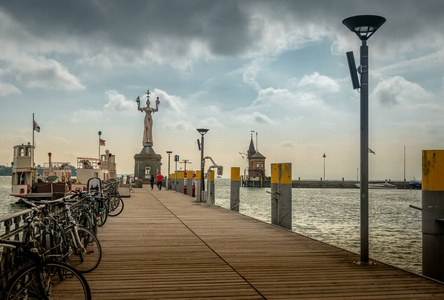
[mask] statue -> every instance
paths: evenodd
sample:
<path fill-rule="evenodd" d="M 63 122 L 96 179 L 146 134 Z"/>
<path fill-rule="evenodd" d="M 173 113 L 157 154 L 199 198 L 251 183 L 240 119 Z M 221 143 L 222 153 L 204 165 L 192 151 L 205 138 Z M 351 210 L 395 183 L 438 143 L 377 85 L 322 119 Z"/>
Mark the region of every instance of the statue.
<path fill-rule="evenodd" d="M 160 103 L 159 97 L 157 97 L 156 104 L 156 108 L 151 108 L 150 106 L 149 94 L 150 95 L 149 89 L 146 94 L 147 96 L 146 107 L 140 107 L 140 99 L 138 96 L 136 101 L 138 105 L 138 110 L 146 113 L 144 121 L 144 129 L 143 140 L 143 144 L 153 144 L 152 129 L 153 122 L 152 117 L 152 113 L 159 111 L 158 110 L 158 106 Z"/>

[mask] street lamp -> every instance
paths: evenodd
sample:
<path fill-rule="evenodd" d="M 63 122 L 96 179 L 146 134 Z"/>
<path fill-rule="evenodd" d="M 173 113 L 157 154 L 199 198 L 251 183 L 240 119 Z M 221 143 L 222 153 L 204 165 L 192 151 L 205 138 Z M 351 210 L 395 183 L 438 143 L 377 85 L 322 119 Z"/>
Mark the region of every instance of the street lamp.
<path fill-rule="evenodd" d="M 325 163 L 326 155 L 324 152 L 323 156 L 324 160 L 324 171 L 323 175 L 324 181 L 326 180 L 325 177 Z"/>
<path fill-rule="evenodd" d="M 201 178 L 200 191 L 201 189 L 200 196 L 200 202 L 203 202 L 204 193 L 205 189 L 204 184 L 204 135 L 210 130 L 208 129 L 200 128 L 196 130 L 201 134 L 201 141 L 200 145 L 201 155 Z"/>
<path fill-rule="evenodd" d="M 385 23 L 386 19 L 380 16 L 368 15 L 361 15 L 347 18 L 341 22 L 359 37 L 362 42 L 360 49 L 360 66 L 358 69 L 361 75 L 360 112 L 360 155 L 361 159 L 360 163 L 361 173 L 360 193 L 361 213 L 361 264 L 369 264 L 369 249 L 368 202 L 368 115 L 368 80 L 369 76 L 368 57 L 368 47 L 366 41 Z"/>
<path fill-rule="evenodd" d="M 167 191 L 169 189 L 170 175 L 170 156 L 172 152 L 173 151 L 166 151 L 166 152 L 168 155 L 168 173 L 166 187 Z"/>

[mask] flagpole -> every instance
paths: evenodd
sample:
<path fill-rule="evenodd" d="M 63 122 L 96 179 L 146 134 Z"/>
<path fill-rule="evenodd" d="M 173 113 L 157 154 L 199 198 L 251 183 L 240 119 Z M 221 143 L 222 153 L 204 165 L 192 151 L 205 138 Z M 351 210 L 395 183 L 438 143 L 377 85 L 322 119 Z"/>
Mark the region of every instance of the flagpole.
<path fill-rule="evenodd" d="M 34 138 L 35 124 L 34 113 L 31 115 L 33 116 L 32 129 L 32 153 L 31 151 L 32 157 L 32 167 L 34 167 L 34 153 L 35 143 Z"/>
<path fill-rule="evenodd" d="M 100 160 L 100 144 L 101 136 L 102 132 L 100 131 L 98 132 L 99 138 L 99 157 L 98 157 Z"/>

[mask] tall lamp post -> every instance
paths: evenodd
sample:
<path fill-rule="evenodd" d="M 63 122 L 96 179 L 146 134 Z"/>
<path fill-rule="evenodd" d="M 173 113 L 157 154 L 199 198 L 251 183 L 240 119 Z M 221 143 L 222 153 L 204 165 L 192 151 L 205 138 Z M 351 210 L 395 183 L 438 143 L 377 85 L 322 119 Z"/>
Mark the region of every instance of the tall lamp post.
<path fill-rule="evenodd" d="M 361 173 L 360 194 L 361 216 L 361 264 L 369 264 L 369 250 L 368 199 L 368 126 L 368 81 L 369 77 L 368 52 L 367 40 L 387 21 L 384 17 L 372 15 L 361 15 L 347 18 L 342 21 L 344 25 L 357 35 L 362 42 L 360 49 L 360 63 L 359 72 L 361 76 L 360 86 L 361 90 L 360 97 L 360 155 L 361 159 L 360 164 Z M 352 78 L 353 81 L 353 73 Z"/>
<path fill-rule="evenodd" d="M 324 152 L 323 157 L 324 161 L 324 165 L 323 180 L 325 181 L 326 180 L 325 177 L 325 163 L 326 155 Z"/>
<path fill-rule="evenodd" d="M 201 155 L 201 176 L 200 191 L 201 189 L 200 196 L 200 202 L 203 202 L 204 198 L 204 193 L 205 189 L 204 184 L 204 135 L 210 130 L 208 129 L 200 128 L 196 130 L 201 134 L 201 141 L 200 145 Z"/>
<path fill-rule="evenodd" d="M 166 151 L 166 152 L 168 155 L 168 172 L 166 186 L 167 184 L 166 188 L 167 190 L 169 189 L 170 175 L 170 156 L 172 152 L 173 151 Z"/>

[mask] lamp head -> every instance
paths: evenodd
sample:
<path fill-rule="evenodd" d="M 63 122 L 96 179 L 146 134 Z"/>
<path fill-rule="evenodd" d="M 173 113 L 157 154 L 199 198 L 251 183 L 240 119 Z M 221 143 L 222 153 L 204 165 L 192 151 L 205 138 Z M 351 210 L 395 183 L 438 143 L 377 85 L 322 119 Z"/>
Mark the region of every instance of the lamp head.
<path fill-rule="evenodd" d="M 342 23 L 359 37 L 363 41 L 368 39 L 384 24 L 386 20 L 384 17 L 372 15 L 358 15 L 360 16 L 355 16 L 344 19 Z"/>
<path fill-rule="evenodd" d="M 200 128 L 196 130 L 202 135 L 206 134 L 209 130 L 209 129 Z"/>
<path fill-rule="evenodd" d="M 167 154 L 170 154 L 174 151 L 166 151 Z"/>

